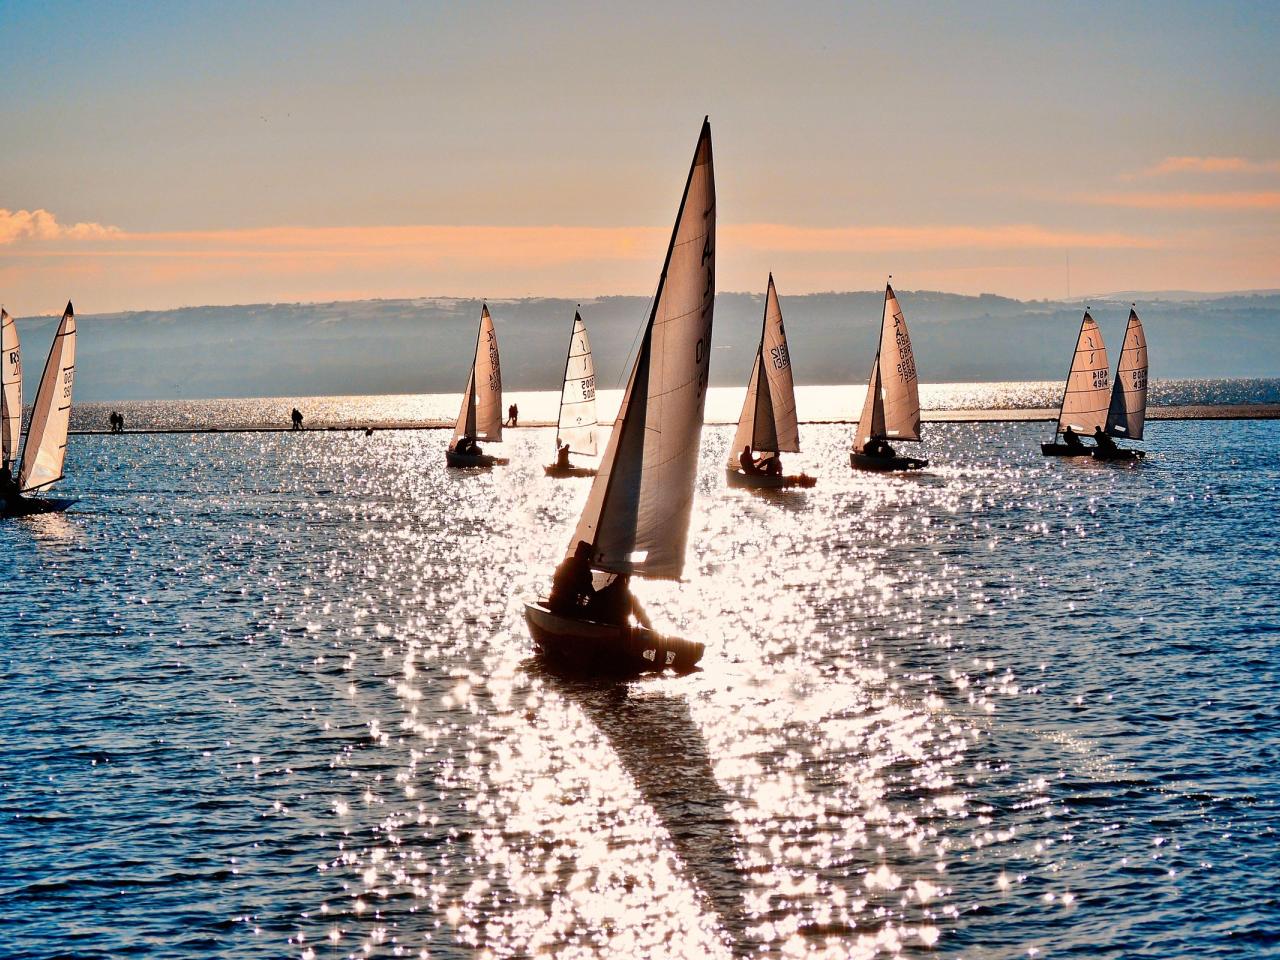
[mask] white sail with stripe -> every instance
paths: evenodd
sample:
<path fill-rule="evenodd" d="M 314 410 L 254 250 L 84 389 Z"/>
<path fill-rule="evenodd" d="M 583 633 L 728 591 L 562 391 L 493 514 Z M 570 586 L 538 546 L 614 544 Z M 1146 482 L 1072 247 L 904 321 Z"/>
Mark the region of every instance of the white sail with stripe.
<path fill-rule="evenodd" d="M 15 321 L 4 309 L 0 307 L 0 462 L 5 466 L 11 466 L 17 458 L 22 426 L 22 376 L 19 339 Z"/>
<path fill-rule="evenodd" d="M 1104 343 L 1096 322 L 1086 309 L 1082 322 L 1065 387 L 1062 405 L 1055 432 L 1065 432 L 1069 426 L 1076 434 L 1093 435 L 1095 431 L 1105 426 L 1109 405 L 1109 364 Z"/>
<path fill-rule="evenodd" d="M 757 453 L 799 452 L 798 426 L 792 369 L 782 315 L 772 275 L 770 273 L 767 290 L 762 332 L 736 433 L 729 451 L 729 465 L 737 467 L 742 447 L 750 445 Z"/>
<path fill-rule="evenodd" d="M 1144 432 L 1148 374 L 1148 355 L 1144 329 L 1135 309 L 1131 309 L 1115 376 L 1105 431 L 1111 436 L 1141 440 Z"/>
<path fill-rule="evenodd" d="M 69 425 L 75 362 L 76 324 L 72 305 L 69 301 L 56 332 L 33 405 L 31 419 L 24 444 L 18 483 L 19 489 L 24 493 L 40 490 L 62 478 Z"/>
<path fill-rule="evenodd" d="M 576 311 L 567 357 L 557 430 L 557 450 L 563 444 L 568 445 L 570 452 L 594 457 L 598 452 L 595 374 L 590 343 L 584 321 Z"/>
<path fill-rule="evenodd" d="M 891 285 L 886 284 L 879 345 L 869 381 L 867 395 L 857 428 L 853 448 L 855 452 L 861 453 L 871 439 L 919 441 L 921 421 L 917 373 L 912 346 L 903 314 Z"/>
<path fill-rule="evenodd" d="M 483 305 L 474 358 L 450 446 L 451 450 L 462 436 L 489 441 L 501 441 L 503 424 L 501 375 L 496 333 L 487 305 Z"/>
<path fill-rule="evenodd" d="M 683 571 L 689 522 L 692 509 L 708 375 L 714 303 L 716 205 L 710 124 L 704 119 L 648 322 L 604 456 L 566 554 L 572 556 L 580 540 L 590 544 L 590 563 L 600 570 L 677 580 Z"/>

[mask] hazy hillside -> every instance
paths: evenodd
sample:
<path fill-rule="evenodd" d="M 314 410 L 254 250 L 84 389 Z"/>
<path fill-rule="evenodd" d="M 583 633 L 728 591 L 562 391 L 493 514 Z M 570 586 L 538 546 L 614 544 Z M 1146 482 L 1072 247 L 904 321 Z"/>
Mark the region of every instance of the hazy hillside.
<path fill-rule="evenodd" d="M 171 311 L 79 316 L 76 396 L 82 400 L 460 391 L 471 359 L 480 304 L 471 300 L 421 299 L 189 308 Z M 927 381 L 1055 379 L 1064 375 L 1082 312 L 1079 304 L 1017 301 L 990 295 L 975 297 L 925 291 L 898 291 L 914 339 L 921 378 Z M 1138 301 L 1147 328 L 1155 377 L 1280 376 L 1280 293 Z M 864 382 L 872 358 L 882 299 L 880 292 L 814 294 L 782 298 L 798 383 Z M 499 335 L 505 384 L 514 389 L 556 389 L 561 375 L 574 300 L 530 299 L 490 302 Z M 717 296 L 712 381 L 718 386 L 745 382 L 758 334 L 763 306 L 761 294 L 725 293 Z M 648 312 L 645 297 L 610 297 L 581 303 L 593 344 L 601 387 L 619 386 L 621 367 Z M 56 321 L 46 318 L 19 321 L 28 379 L 37 379 Z M 1115 354 L 1127 315 L 1128 302 L 1093 301 L 1093 312 Z"/>

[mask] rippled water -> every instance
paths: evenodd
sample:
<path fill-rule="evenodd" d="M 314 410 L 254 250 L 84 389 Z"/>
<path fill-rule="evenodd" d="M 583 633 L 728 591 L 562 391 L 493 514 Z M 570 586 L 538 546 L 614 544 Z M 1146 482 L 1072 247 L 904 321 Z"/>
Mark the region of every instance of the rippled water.
<path fill-rule="evenodd" d="M 230 400 L 174 400 L 76 404 L 72 414 L 73 430 L 106 430 L 110 411 L 122 411 L 129 429 L 227 429 L 266 425 L 288 426 L 291 408 L 300 407 L 309 424 L 346 425 L 423 423 L 431 421 L 453 423 L 457 415 L 461 393 L 408 395 L 254 398 Z M 1002 410 L 1057 407 L 1061 400 L 1062 382 L 1016 381 L 1012 382 L 921 384 L 920 393 L 924 410 Z M 1246 404 L 1280 404 L 1280 379 L 1151 380 L 1151 406 Z M 856 420 L 865 396 L 865 384 L 830 386 L 799 386 L 796 391 L 799 417 L 809 422 Z M 558 415 L 560 391 L 506 392 L 504 402 L 518 404 L 524 422 L 554 423 Z M 706 418 L 709 423 L 737 423 L 742 405 L 745 387 L 714 387 L 708 390 Z M 600 422 L 611 423 L 621 402 L 622 389 L 602 389 L 599 394 Z"/>
<path fill-rule="evenodd" d="M 520 614 L 521 598 L 546 586 L 588 486 L 543 477 L 551 431 L 517 431 L 503 447 L 514 465 L 487 475 L 445 471 L 441 432 L 73 437 L 66 491 L 84 497 L 74 513 L 0 524 L 0 620 L 5 638 L 0 703 L 0 929 L 6 957 L 670 956 L 1255 956 L 1280 950 L 1280 719 L 1277 712 L 1279 422 L 1150 424 L 1148 461 L 1134 468 L 1040 458 L 1043 425 L 930 425 L 925 449 L 937 468 L 910 478 L 851 473 L 846 427 L 806 427 L 800 465 L 820 478 L 815 490 L 769 497 L 724 489 L 721 464 L 730 428 L 708 428 L 686 583 L 637 586 L 656 622 L 709 643 L 702 673 L 613 686 L 566 682 L 538 670 Z"/>

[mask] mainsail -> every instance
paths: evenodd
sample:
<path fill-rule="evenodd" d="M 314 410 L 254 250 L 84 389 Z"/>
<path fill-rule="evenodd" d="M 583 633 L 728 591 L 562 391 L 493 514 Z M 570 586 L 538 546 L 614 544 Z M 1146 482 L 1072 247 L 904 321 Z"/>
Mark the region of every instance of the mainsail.
<path fill-rule="evenodd" d="M 749 445 L 756 451 L 768 453 L 799 452 L 798 428 L 792 371 L 782 315 L 773 279 L 770 273 L 766 298 L 762 332 L 736 434 L 729 451 L 729 464 L 736 467 L 742 447 Z"/>
<path fill-rule="evenodd" d="M 854 439 L 854 452 L 862 452 L 871 438 L 919 441 L 921 423 L 917 373 L 910 339 L 904 317 L 891 285 L 886 284 L 879 346 L 869 381 L 867 395 Z"/>
<path fill-rule="evenodd" d="M 710 124 L 704 121 L 676 219 L 652 309 L 605 454 L 567 552 L 571 556 L 580 540 L 591 544 L 591 564 L 601 570 L 676 580 L 683 571 L 689 520 L 691 514 L 708 375 L 714 303 L 715 223 L 716 211 Z"/>
<path fill-rule="evenodd" d="M 487 305 L 483 305 L 474 359 L 450 446 L 452 448 L 461 436 L 490 441 L 501 441 L 503 420 L 502 414 L 501 377 L 496 333 Z"/>
<path fill-rule="evenodd" d="M 76 328 L 72 305 L 69 301 L 55 336 L 38 389 L 25 441 L 18 484 L 23 493 L 38 490 L 62 478 L 68 432 L 74 375 Z"/>
<path fill-rule="evenodd" d="M 1087 310 L 1083 318 L 1069 374 L 1066 383 L 1060 414 L 1055 432 L 1064 432 L 1070 426 L 1075 433 L 1090 435 L 1105 425 L 1108 409 L 1109 364 L 1104 343 L 1096 323 Z"/>
<path fill-rule="evenodd" d="M 5 466 L 11 466 L 17 456 L 21 432 L 22 412 L 22 378 L 19 341 L 16 325 L 12 317 L 0 307 L 0 400 L 0 462 Z"/>
<path fill-rule="evenodd" d="M 598 454 L 596 434 L 597 423 L 595 378 L 591 348 L 584 322 L 576 311 L 567 357 L 557 432 L 557 450 L 562 443 L 569 446 L 570 452 L 590 456 Z"/>
<path fill-rule="evenodd" d="M 1112 436 L 1141 440 L 1144 431 L 1148 373 L 1148 356 L 1144 330 L 1135 308 L 1131 309 L 1116 372 L 1106 424 L 1106 432 Z"/>

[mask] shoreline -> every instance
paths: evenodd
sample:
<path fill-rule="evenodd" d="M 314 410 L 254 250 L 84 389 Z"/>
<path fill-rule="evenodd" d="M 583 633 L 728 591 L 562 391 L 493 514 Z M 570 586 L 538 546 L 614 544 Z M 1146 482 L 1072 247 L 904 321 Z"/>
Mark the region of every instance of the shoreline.
<path fill-rule="evenodd" d="M 1225 420 L 1263 420 L 1280 419 L 1280 404 L 1233 404 L 1229 405 L 1181 405 L 1148 408 L 1148 421 Z M 928 423 L 1003 423 L 1048 422 L 1056 419 L 1056 408 L 1023 408 L 1019 409 L 943 409 L 922 411 L 922 421 Z M 423 420 L 419 421 L 370 421 L 359 423 L 318 423 L 304 426 L 299 432 L 349 432 L 405 430 L 441 430 L 454 428 L 454 421 Z M 295 433 L 288 424 L 263 423 L 223 427 L 164 427 L 125 429 L 124 435 L 243 433 Z M 512 429 L 553 429 L 557 424 L 549 421 L 530 421 Z M 70 435 L 82 436 L 113 435 L 108 429 L 79 429 L 69 431 Z M 857 419 L 805 420 L 803 424 L 855 424 Z M 733 425 L 734 421 L 707 420 L 705 424 L 711 426 Z"/>

